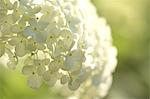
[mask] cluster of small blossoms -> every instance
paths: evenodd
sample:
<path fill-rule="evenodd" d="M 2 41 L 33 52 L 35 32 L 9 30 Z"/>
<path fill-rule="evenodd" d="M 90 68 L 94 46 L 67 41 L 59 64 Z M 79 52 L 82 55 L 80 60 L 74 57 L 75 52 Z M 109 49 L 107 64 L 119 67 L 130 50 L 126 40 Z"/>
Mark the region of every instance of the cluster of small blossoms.
<path fill-rule="evenodd" d="M 101 18 L 100 19 L 96 13 L 96 10 L 89 0 L 1 0 L 0 3 L 0 57 L 4 56 L 8 56 L 8 60 L 7 64 L 10 69 L 15 69 L 18 63 L 22 59 L 24 59 L 22 70 L 22 73 L 27 76 L 27 82 L 30 87 L 36 89 L 40 87 L 43 82 L 47 83 L 52 88 L 56 83 L 59 88 L 60 93 L 74 99 L 98 99 L 105 96 L 111 84 L 112 80 L 112 73 L 114 70 L 117 62 L 116 59 L 116 55 L 117 53 L 115 47 L 112 46 L 112 42 L 110 28 L 106 23 L 105 19 Z"/>

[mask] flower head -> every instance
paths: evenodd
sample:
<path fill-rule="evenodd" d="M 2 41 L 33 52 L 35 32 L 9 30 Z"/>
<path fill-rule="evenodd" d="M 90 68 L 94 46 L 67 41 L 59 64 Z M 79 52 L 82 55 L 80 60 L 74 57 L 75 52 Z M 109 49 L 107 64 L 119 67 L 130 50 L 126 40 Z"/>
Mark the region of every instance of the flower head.
<path fill-rule="evenodd" d="M 46 83 L 51 87 L 53 87 L 59 81 L 63 88 L 61 88 L 61 93 L 65 92 L 63 90 L 67 88 L 68 92 L 69 92 L 68 97 L 73 95 L 70 91 L 74 91 L 74 97 L 78 98 L 87 99 L 94 99 L 98 97 L 104 97 L 107 93 L 112 81 L 112 73 L 114 70 L 117 62 L 116 59 L 116 48 L 112 44 L 112 40 L 109 26 L 106 23 L 105 19 L 98 16 L 94 7 L 89 0 L 43 0 L 40 4 L 35 0 L 1 0 L 0 3 L 0 56 L 6 55 L 10 58 L 7 64 L 10 69 L 15 69 L 20 59 L 25 59 L 23 64 L 22 73 L 28 78 L 27 82 L 30 87 L 36 89 L 40 87 L 44 81 Z"/>

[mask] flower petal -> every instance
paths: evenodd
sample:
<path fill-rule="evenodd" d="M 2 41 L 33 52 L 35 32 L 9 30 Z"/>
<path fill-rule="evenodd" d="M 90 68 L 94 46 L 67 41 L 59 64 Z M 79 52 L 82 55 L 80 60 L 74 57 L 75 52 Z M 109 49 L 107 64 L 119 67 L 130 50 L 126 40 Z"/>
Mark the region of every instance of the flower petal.
<path fill-rule="evenodd" d="M 37 67 L 37 74 L 41 76 L 43 75 L 46 70 L 46 67 L 44 66 L 39 66 L 41 67 Z"/>
<path fill-rule="evenodd" d="M 59 65 L 58 61 L 52 61 L 49 65 L 49 70 L 53 72 L 57 71 L 59 69 Z"/>
<path fill-rule="evenodd" d="M 43 59 L 42 61 L 44 65 L 48 65 L 50 63 L 50 59 L 48 58 Z"/>
<path fill-rule="evenodd" d="M 36 46 L 36 48 L 40 50 L 44 50 L 46 48 L 45 45 L 37 43 Z"/>
<path fill-rule="evenodd" d="M 21 43 L 22 44 L 16 45 L 15 50 L 17 56 L 22 57 L 27 54 L 25 53 L 27 52 L 26 49 L 25 45 Z"/>
<path fill-rule="evenodd" d="M 40 21 L 37 23 L 37 28 L 41 30 L 43 30 L 50 24 L 48 22 Z"/>
<path fill-rule="evenodd" d="M 49 87 L 53 87 L 55 84 L 57 80 L 58 79 L 54 76 L 56 75 L 51 75 L 50 80 L 48 82 Z"/>
<path fill-rule="evenodd" d="M 11 31 L 14 33 L 18 33 L 23 31 L 24 29 L 24 27 L 20 25 L 14 25 L 11 27 Z"/>
<path fill-rule="evenodd" d="M 0 42 L 0 58 L 5 52 L 5 45 L 4 44 Z"/>
<path fill-rule="evenodd" d="M 36 75 L 33 75 L 28 77 L 28 81 L 27 82 L 30 87 L 34 89 L 38 89 L 41 85 L 42 84 L 42 80 L 40 76 Z"/>
<path fill-rule="evenodd" d="M 25 37 L 26 36 L 30 36 L 35 38 L 36 36 L 36 32 L 34 31 L 33 30 L 30 26 L 27 26 L 24 30 Z"/>
<path fill-rule="evenodd" d="M 69 77 L 67 75 L 63 75 L 60 81 L 62 83 L 60 84 L 65 84 L 69 81 Z"/>
<path fill-rule="evenodd" d="M 74 80 L 68 83 L 68 87 L 69 89 L 74 91 L 77 90 L 80 86 L 80 81 L 77 79 Z"/>
<path fill-rule="evenodd" d="M 60 34 L 60 36 L 64 39 L 62 41 L 65 48 L 70 49 L 71 44 L 72 46 L 73 40 L 73 34 L 70 30 L 64 29 L 63 29 Z"/>
<path fill-rule="evenodd" d="M 17 64 L 17 60 L 16 62 L 14 58 L 12 59 L 11 57 L 11 59 L 7 64 L 8 68 L 13 69 L 13 70 L 16 69 Z"/>
<path fill-rule="evenodd" d="M 40 6 L 35 6 L 35 7 L 27 12 L 34 14 L 35 14 L 39 12 L 40 12 L 41 8 Z"/>
<path fill-rule="evenodd" d="M 27 65 L 22 68 L 22 73 L 25 75 L 29 75 L 27 76 L 32 75 L 36 73 L 35 67 L 32 65 Z"/>
<path fill-rule="evenodd" d="M 46 81 L 49 81 L 51 76 L 51 72 L 49 71 L 45 71 L 42 76 L 44 77 L 42 78 Z"/>
<path fill-rule="evenodd" d="M 81 70 L 79 69 L 81 68 L 84 57 L 84 52 L 80 50 L 75 50 L 73 51 L 67 54 L 69 55 L 66 56 L 65 67 L 65 68 L 71 71 Z"/>
<path fill-rule="evenodd" d="M 41 31 L 43 32 L 36 32 L 36 36 L 34 37 L 33 37 L 37 42 L 41 43 L 45 43 L 45 42 L 47 38 L 47 32 L 45 31 Z"/>

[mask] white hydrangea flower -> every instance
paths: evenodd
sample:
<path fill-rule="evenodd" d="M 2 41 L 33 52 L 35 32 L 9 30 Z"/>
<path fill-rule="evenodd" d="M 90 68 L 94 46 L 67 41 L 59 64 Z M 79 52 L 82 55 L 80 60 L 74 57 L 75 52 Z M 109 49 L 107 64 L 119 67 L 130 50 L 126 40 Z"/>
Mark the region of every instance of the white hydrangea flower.
<path fill-rule="evenodd" d="M 77 99 L 98 99 L 103 97 L 107 94 L 108 90 L 111 85 L 112 81 L 112 73 L 115 68 L 117 63 L 116 56 L 117 52 L 115 47 L 113 47 L 112 43 L 111 32 L 110 27 L 106 24 L 106 20 L 102 18 L 97 15 L 95 7 L 91 4 L 90 0 L 1 0 L 0 3 L 0 57 L 7 55 L 9 59 L 7 64 L 10 69 L 15 69 L 20 59 L 25 58 L 24 62 L 22 72 L 28 78 L 27 83 L 31 88 L 36 89 L 41 86 L 43 81 L 50 87 L 56 85 L 60 86 L 58 91 L 70 99 L 74 98 Z M 68 94 L 64 94 L 64 92 L 68 92 Z M 56 84 L 59 83 L 60 85 Z"/>

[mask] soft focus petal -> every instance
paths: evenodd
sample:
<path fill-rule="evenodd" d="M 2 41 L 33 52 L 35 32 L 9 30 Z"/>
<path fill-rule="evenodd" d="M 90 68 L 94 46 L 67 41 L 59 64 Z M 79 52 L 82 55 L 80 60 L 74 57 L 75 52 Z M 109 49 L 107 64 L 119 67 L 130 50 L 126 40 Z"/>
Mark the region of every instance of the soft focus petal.
<path fill-rule="evenodd" d="M 30 87 L 34 89 L 38 89 L 41 85 L 42 84 L 42 80 L 40 76 L 36 75 L 33 75 L 28 77 L 28 81 L 27 82 Z"/>
<path fill-rule="evenodd" d="M 33 29 L 29 26 L 25 28 L 24 32 L 25 36 L 30 36 L 34 38 L 36 37 L 36 33 L 37 32 L 33 31 Z"/>
<path fill-rule="evenodd" d="M 11 31 L 14 33 L 18 33 L 23 31 L 24 29 L 24 27 L 20 25 L 14 25 L 13 27 L 12 25 Z"/>
<path fill-rule="evenodd" d="M 51 78 L 52 73 L 49 71 L 45 71 L 42 76 L 44 77 L 42 78 L 46 81 L 49 81 Z"/>
<path fill-rule="evenodd" d="M 65 84 L 69 81 L 69 77 L 67 75 L 63 75 L 65 76 L 62 76 L 61 81 L 60 79 L 61 84 Z"/>
<path fill-rule="evenodd" d="M 22 73 L 25 75 L 29 75 L 27 76 L 32 75 L 36 73 L 35 67 L 32 65 L 27 65 L 22 68 Z"/>
<path fill-rule="evenodd" d="M 5 52 L 5 45 L 4 44 L 0 42 L 0 58 Z"/>
<path fill-rule="evenodd" d="M 41 76 L 43 75 L 46 70 L 46 67 L 44 66 L 40 66 L 42 67 L 37 67 L 37 74 Z"/>
<path fill-rule="evenodd" d="M 75 71 L 80 69 L 81 68 L 84 57 L 84 55 L 83 51 L 79 50 L 75 50 L 71 52 L 67 55 L 65 63 L 66 70 L 67 69 L 71 71 Z"/>
<path fill-rule="evenodd" d="M 13 69 L 16 69 L 17 64 L 17 60 L 16 62 L 14 58 L 11 58 L 10 61 L 9 60 L 7 64 L 8 68 L 15 70 Z"/>
<path fill-rule="evenodd" d="M 51 75 L 50 80 L 48 82 L 49 87 L 53 87 L 55 84 L 57 80 L 57 78 L 53 75 Z"/>
<path fill-rule="evenodd" d="M 35 6 L 34 8 L 29 11 L 29 13 L 31 13 L 35 14 L 39 12 L 40 12 L 41 8 L 40 6 Z"/>
<path fill-rule="evenodd" d="M 69 89 L 75 91 L 73 90 L 77 90 L 80 86 L 80 82 L 77 78 L 76 80 L 74 80 L 68 83 L 68 87 Z"/>
<path fill-rule="evenodd" d="M 48 25 L 49 23 L 48 22 L 40 21 L 37 23 L 37 28 L 40 30 L 44 30 Z"/>
<path fill-rule="evenodd" d="M 16 55 L 20 57 L 22 57 L 26 54 L 26 50 L 25 45 L 21 43 L 22 44 L 19 44 L 15 47 Z"/>
<path fill-rule="evenodd" d="M 72 32 L 66 29 L 63 29 L 60 34 L 60 36 L 64 39 L 62 41 L 64 45 L 65 48 L 70 49 L 71 46 L 73 42 L 73 34 L 71 33 Z"/>

